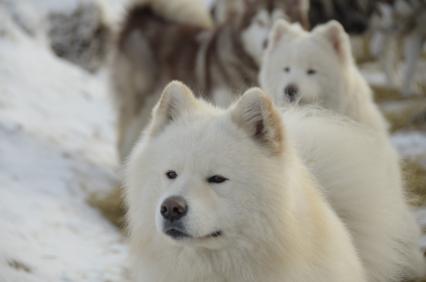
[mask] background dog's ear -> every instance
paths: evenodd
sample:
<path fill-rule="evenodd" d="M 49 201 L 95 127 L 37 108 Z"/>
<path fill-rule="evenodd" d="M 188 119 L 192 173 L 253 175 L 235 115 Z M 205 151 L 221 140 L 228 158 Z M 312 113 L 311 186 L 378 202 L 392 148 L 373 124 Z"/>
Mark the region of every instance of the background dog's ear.
<path fill-rule="evenodd" d="M 231 110 L 231 118 L 237 125 L 239 127 L 247 133 L 249 137 L 268 149 L 274 154 L 280 154 L 283 150 L 284 144 L 283 135 L 284 135 L 281 116 L 269 97 L 266 96 L 260 88 L 251 88 L 244 93 L 242 97 L 238 100 Z"/>
<path fill-rule="evenodd" d="M 271 32 L 270 33 L 268 42 L 268 50 L 270 50 L 274 49 L 281 40 L 289 40 L 293 38 L 298 35 L 298 34 L 302 29 L 299 25 L 295 24 L 291 24 L 288 22 L 284 20 L 278 20 L 274 25 Z"/>
<path fill-rule="evenodd" d="M 318 35 L 326 39 L 331 45 L 337 54 L 339 58 L 342 62 L 347 63 L 351 62 L 352 58 L 352 53 L 349 38 L 345 31 L 343 27 L 338 21 L 332 20 L 325 24 L 321 25 L 314 29 L 313 33 Z"/>
<path fill-rule="evenodd" d="M 165 126 L 177 119 L 185 113 L 191 112 L 196 108 L 197 104 L 197 100 L 194 96 L 192 92 L 186 85 L 181 82 L 177 81 L 171 81 L 165 88 L 159 100 L 153 110 L 152 115 L 152 119 L 151 124 L 149 130 L 150 135 L 155 135 L 161 131 Z"/>

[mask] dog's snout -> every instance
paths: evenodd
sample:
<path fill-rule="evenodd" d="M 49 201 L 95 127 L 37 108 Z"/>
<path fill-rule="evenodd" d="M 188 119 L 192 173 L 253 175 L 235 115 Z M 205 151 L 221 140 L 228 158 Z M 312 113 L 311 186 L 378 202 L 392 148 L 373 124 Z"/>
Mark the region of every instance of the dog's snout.
<path fill-rule="evenodd" d="M 168 198 L 162 203 L 160 212 L 164 219 L 168 220 L 169 221 L 174 221 L 178 220 L 184 216 L 186 215 L 188 208 L 187 204 L 184 198 L 183 198 L 179 196 L 173 196 Z"/>
<path fill-rule="evenodd" d="M 291 102 L 295 101 L 296 97 L 297 96 L 299 91 L 298 87 L 294 84 L 290 84 L 286 86 L 284 90 L 285 95 L 287 96 L 290 101 Z"/>

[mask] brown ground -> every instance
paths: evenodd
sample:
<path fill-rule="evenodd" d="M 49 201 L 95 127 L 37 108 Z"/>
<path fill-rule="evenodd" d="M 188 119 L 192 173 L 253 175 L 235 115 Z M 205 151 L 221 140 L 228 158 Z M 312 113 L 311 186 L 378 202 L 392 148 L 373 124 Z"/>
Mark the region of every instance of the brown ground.
<path fill-rule="evenodd" d="M 122 187 L 114 187 L 109 193 L 105 194 L 94 194 L 88 199 L 88 203 L 92 206 L 100 210 L 103 215 L 113 224 L 117 227 L 124 232 L 126 224 L 125 223 L 125 216 L 126 210 L 123 198 Z"/>

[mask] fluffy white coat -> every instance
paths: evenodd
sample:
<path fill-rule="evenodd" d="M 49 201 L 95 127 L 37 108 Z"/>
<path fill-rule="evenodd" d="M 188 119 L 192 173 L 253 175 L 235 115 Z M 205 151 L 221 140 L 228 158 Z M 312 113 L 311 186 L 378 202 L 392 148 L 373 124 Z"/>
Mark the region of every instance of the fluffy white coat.
<path fill-rule="evenodd" d="M 305 31 L 295 24 L 292 25 L 281 19 L 275 25 L 271 33 L 267 50 L 264 56 L 259 78 L 261 86 L 273 99 L 280 106 L 315 104 L 347 116 L 356 121 L 370 126 L 384 133 L 387 133 L 387 124 L 372 98 L 372 92 L 366 81 L 357 68 L 352 55 L 349 38 L 341 25 L 336 20 L 319 26 L 310 32 Z M 289 86 L 296 90 L 290 92 L 286 90 Z"/>
<path fill-rule="evenodd" d="M 133 282 L 161 282 L 166 281 L 187 282 L 212 281 L 255 282 L 299 282 L 365 282 L 364 270 L 353 246 L 351 236 L 324 197 L 318 184 L 299 157 L 300 152 L 294 145 L 303 140 L 318 140 L 317 151 L 329 150 L 325 154 L 340 152 L 341 159 L 345 157 L 347 144 L 339 142 L 323 146 L 322 138 L 329 142 L 329 136 L 318 131 L 312 135 L 310 131 L 312 126 L 319 126 L 335 134 L 347 126 L 320 116 L 315 125 L 307 121 L 305 135 L 300 141 L 298 135 L 284 129 L 280 114 L 270 100 L 258 89 L 248 90 L 237 103 L 227 110 L 223 110 L 196 99 L 188 88 L 177 82 L 172 82 L 165 90 L 153 113 L 151 125 L 131 155 L 126 171 L 128 214 L 131 244 Z M 188 212 L 180 221 L 181 227 L 188 236 L 183 239 L 174 239 L 164 233 L 164 220 L 160 211 L 163 201 L 172 196 L 182 196 L 188 204 Z M 207 180 L 213 175 L 220 175 L 228 180 L 222 183 L 211 183 Z M 298 129 L 304 126 L 304 116 L 295 115 L 296 121 L 286 116 L 289 121 L 298 123 Z M 358 149 L 358 153 L 369 152 L 369 140 L 374 137 L 362 135 L 367 139 L 365 146 Z M 341 160 L 336 163 L 327 163 L 331 170 L 340 168 Z M 177 174 L 175 179 L 166 178 L 166 172 L 171 170 Z M 349 141 L 356 137 L 348 130 L 343 136 Z M 345 180 L 361 176 L 345 172 Z M 323 187 L 326 191 L 335 187 Z M 218 231 L 222 235 L 213 237 Z"/>
<path fill-rule="evenodd" d="M 300 108 L 307 106 L 318 105 L 353 121 L 352 125 L 341 121 L 336 116 L 337 127 L 331 124 L 310 110 L 304 113 L 305 117 L 300 117 L 300 109 L 294 109 L 284 114 L 290 135 L 296 139 L 295 143 L 303 159 L 322 186 L 332 206 L 351 232 L 355 244 L 363 263 L 370 282 L 393 282 L 425 276 L 426 265 L 418 247 L 419 229 L 406 203 L 398 155 L 390 143 L 387 134 L 387 124 L 372 99 L 371 90 L 355 65 L 351 52 L 348 37 L 339 23 L 334 21 L 318 27 L 309 33 L 301 30 L 298 26 L 279 21 L 271 33 L 269 46 L 265 56 L 260 75 L 262 85 L 278 104 L 285 107 L 296 105 Z M 297 88 L 296 93 L 288 94 L 285 90 L 290 83 Z"/>

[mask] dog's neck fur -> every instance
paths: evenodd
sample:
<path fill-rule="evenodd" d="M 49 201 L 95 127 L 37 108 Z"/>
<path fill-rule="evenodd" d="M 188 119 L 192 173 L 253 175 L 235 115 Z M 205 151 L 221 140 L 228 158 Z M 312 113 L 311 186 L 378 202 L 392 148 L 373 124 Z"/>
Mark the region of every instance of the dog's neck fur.
<path fill-rule="evenodd" d="M 381 115 L 373 100 L 371 89 L 355 65 L 348 66 L 348 68 L 345 81 L 347 81 L 345 88 L 346 88 L 342 95 L 347 95 L 351 97 L 351 99 L 341 99 L 342 101 L 346 101 L 346 104 L 341 106 L 343 114 L 347 114 L 351 118 L 358 122 L 365 124 L 385 134 L 388 132 L 388 124 Z"/>
<path fill-rule="evenodd" d="M 134 281 L 154 281 L 159 282 L 166 281 L 172 277 L 176 281 L 196 282 L 201 281 L 211 282 L 216 281 L 245 281 L 249 282 L 262 281 L 270 281 L 265 277 L 271 277 L 276 270 L 281 270 L 284 266 L 284 258 L 278 260 L 273 256 L 278 256 L 277 248 L 262 248 L 263 244 L 250 244 L 244 245 L 245 242 L 237 242 L 237 244 L 221 250 L 210 250 L 202 248 L 192 247 L 181 247 L 166 245 L 166 242 L 158 242 L 150 246 L 157 248 L 149 250 L 143 250 L 145 255 L 151 254 L 149 261 L 151 262 L 155 261 L 157 267 L 152 267 L 146 264 L 148 260 L 141 259 L 140 253 L 137 257 L 138 261 L 133 261 L 138 265 L 133 269 L 141 269 L 137 274 L 142 277 Z M 159 270 L 158 265 L 163 265 L 162 272 L 152 273 L 153 269 Z M 282 261 L 283 265 L 271 265 L 270 262 Z M 263 256 L 254 255 L 262 252 Z"/>

